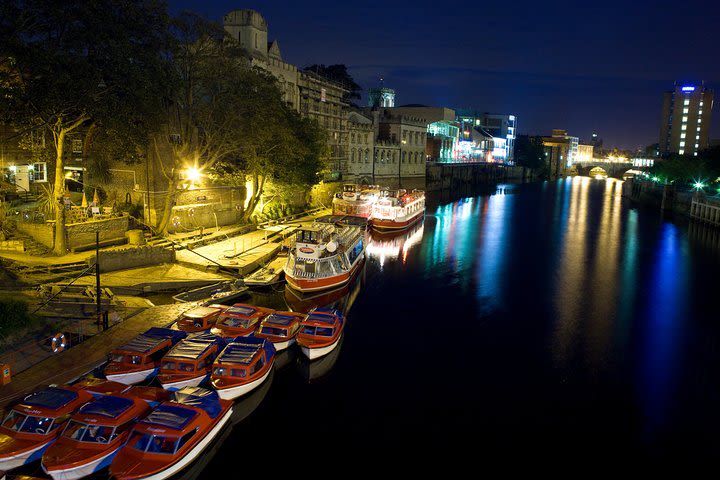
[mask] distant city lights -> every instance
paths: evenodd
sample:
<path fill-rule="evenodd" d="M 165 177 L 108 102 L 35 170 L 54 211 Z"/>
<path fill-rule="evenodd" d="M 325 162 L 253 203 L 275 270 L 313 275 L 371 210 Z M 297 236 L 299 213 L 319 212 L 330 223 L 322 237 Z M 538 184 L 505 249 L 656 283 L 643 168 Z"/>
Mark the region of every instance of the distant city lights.
<path fill-rule="evenodd" d="M 695 87 L 693 86 L 685 86 L 680 89 L 684 92 L 691 92 L 695 90 Z"/>

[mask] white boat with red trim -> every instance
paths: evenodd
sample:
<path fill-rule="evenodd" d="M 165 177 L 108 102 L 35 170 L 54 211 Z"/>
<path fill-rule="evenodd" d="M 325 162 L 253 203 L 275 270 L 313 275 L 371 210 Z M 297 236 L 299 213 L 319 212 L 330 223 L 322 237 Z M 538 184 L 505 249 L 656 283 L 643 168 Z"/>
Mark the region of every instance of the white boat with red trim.
<path fill-rule="evenodd" d="M 261 385 L 267 378 L 273 368 L 276 351 L 272 343 L 268 340 L 251 336 L 237 339 L 226 346 L 214 362 L 211 378 L 211 383 L 213 387 L 223 399 L 231 400 L 246 394 Z"/>
<path fill-rule="evenodd" d="M 370 225 L 373 230 L 385 231 L 402 230 L 407 228 L 424 217 L 425 211 L 425 193 L 421 190 L 413 190 L 409 192 L 403 189 L 392 191 L 384 191 L 380 199 L 373 205 L 371 214 L 369 218 Z"/>
<path fill-rule="evenodd" d="M 366 218 L 370 216 L 372 206 L 380 197 L 381 187 L 374 185 L 367 185 L 351 184 L 343 184 L 342 191 L 335 194 L 332 201 L 333 215 L 345 215 L 356 216 Z"/>

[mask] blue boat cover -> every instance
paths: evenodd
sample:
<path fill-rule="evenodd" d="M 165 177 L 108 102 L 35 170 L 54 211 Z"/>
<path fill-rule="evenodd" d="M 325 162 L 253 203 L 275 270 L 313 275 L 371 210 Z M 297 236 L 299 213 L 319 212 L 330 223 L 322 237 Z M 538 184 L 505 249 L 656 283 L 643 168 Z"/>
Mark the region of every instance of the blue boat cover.
<path fill-rule="evenodd" d="M 109 396 L 103 396 L 96 400 L 81 407 L 79 413 L 105 416 L 111 418 L 116 418 L 135 403 L 131 400 L 127 398 L 107 395 Z"/>
<path fill-rule="evenodd" d="M 287 326 L 294 321 L 296 317 L 275 313 L 273 313 L 264 320 L 265 323 L 271 323 L 277 325 Z"/>
<path fill-rule="evenodd" d="M 263 346 L 263 339 L 249 337 L 242 342 L 235 342 L 228 344 L 215 361 L 222 364 L 239 364 L 246 365 L 250 363 Z"/>
<path fill-rule="evenodd" d="M 141 422 L 145 424 L 149 424 L 161 426 L 180 430 L 197 415 L 197 412 L 183 407 L 165 404 L 162 404 L 157 407 L 145 418 Z"/>
<path fill-rule="evenodd" d="M 310 313 L 305 319 L 325 323 L 331 325 L 335 323 L 335 316 L 337 312 L 333 310 L 327 310 L 323 311 L 317 310 Z M 339 315 L 336 315 L 341 319 L 343 318 Z"/>
<path fill-rule="evenodd" d="M 134 338 L 129 342 L 118 349 L 121 350 L 143 353 L 151 351 L 167 339 L 171 340 L 172 344 L 176 343 L 187 336 L 187 332 L 165 328 L 153 327 Z"/>
<path fill-rule="evenodd" d="M 78 393 L 74 391 L 56 387 L 49 387 L 45 389 L 37 392 L 34 392 L 25 397 L 21 403 L 25 405 L 51 409 L 57 409 L 64 406 L 78 398 Z"/>
<path fill-rule="evenodd" d="M 221 412 L 222 408 L 220 402 L 220 397 L 216 391 L 198 387 L 185 387 L 172 393 L 171 401 L 184 405 L 188 405 L 200 408 L 206 411 L 211 418 L 215 418 Z"/>
<path fill-rule="evenodd" d="M 212 334 L 208 332 L 201 332 L 201 333 L 190 335 L 176 344 L 166 355 L 166 357 L 176 357 L 192 359 L 200 358 L 212 345 L 217 345 L 220 349 L 225 343 L 221 337 Z"/>
<path fill-rule="evenodd" d="M 257 309 L 247 306 L 234 305 L 226 309 L 223 313 L 226 313 L 240 315 L 249 316 L 257 312 Z"/>

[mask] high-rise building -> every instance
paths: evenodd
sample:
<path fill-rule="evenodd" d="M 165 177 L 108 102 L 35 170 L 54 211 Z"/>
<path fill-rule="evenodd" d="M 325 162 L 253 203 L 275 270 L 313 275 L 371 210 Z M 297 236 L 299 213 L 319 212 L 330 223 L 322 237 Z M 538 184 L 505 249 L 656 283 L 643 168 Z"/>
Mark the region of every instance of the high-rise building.
<path fill-rule="evenodd" d="M 712 90 L 705 87 L 703 83 L 697 84 L 676 82 L 673 90 L 664 93 L 659 142 L 659 151 L 661 156 L 671 153 L 690 155 L 697 155 L 700 150 L 706 149 L 709 145 L 709 133 L 714 94 Z"/>

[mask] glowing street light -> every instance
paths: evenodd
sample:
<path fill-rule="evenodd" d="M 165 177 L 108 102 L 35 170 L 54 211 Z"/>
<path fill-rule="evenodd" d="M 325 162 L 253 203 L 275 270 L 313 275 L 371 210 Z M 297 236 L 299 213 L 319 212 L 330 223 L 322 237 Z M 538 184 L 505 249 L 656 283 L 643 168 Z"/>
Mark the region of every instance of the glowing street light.
<path fill-rule="evenodd" d="M 196 167 L 188 167 L 185 173 L 186 179 L 192 182 L 196 182 L 200 180 L 201 176 L 201 174 L 200 170 Z"/>

